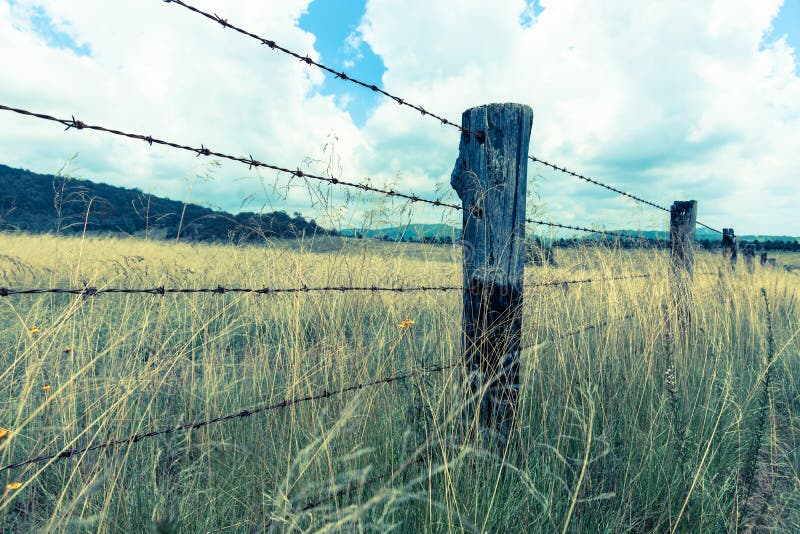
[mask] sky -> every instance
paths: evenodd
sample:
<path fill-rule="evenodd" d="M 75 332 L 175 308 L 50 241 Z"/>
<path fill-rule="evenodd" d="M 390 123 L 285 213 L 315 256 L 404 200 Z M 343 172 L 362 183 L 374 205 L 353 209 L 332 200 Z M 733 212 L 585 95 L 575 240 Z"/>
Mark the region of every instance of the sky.
<path fill-rule="evenodd" d="M 800 159 L 800 0 L 603 0 L 231 0 L 185 0 L 260 35 L 458 122 L 465 109 L 497 101 L 529 104 L 535 113 L 529 153 L 667 206 L 674 200 L 698 200 L 698 219 L 717 228 L 734 227 L 738 234 L 800 234 Z M 0 0 L 0 104 L 177 141 L 306 171 L 432 197 L 442 195 L 459 202 L 448 182 L 458 153 L 459 131 L 271 49 L 173 4 L 155 0 Z M 0 111 L 0 163 L 43 173 L 64 173 L 232 211 L 282 210 L 301 213 L 327 227 L 376 226 L 410 221 L 461 223 L 459 214 L 450 210 L 407 205 L 226 162 L 214 168 L 207 158 L 89 131 L 67 131 L 56 125 Z M 529 164 L 529 214 L 561 223 L 608 229 L 665 229 L 666 215 L 565 175 Z"/>

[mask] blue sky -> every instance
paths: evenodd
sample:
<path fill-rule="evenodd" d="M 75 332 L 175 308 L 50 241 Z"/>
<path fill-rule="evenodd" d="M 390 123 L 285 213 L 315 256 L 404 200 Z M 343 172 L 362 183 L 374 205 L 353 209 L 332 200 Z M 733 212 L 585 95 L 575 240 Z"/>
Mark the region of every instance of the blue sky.
<path fill-rule="evenodd" d="M 86 44 L 80 44 L 75 41 L 72 36 L 58 28 L 54 22 L 43 7 L 34 4 L 30 9 L 29 15 L 29 19 L 32 29 L 39 35 L 44 38 L 47 45 L 54 48 L 70 50 L 79 56 L 90 56 L 91 52 L 90 47 Z M 16 0 L 8 0 L 13 8 L 16 4 Z"/>
<path fill-rule="evenodd" d="M 366 0 L 313 0 L 299 22 L 300 28 L 316 35 L 315 48 L 321 55 L 321 62 L 356 78 L 380 85 L 382 77 L 386 69 L 382 61 L 359 36 L 358 27 L 365 12 Z M 341 105 L 349 112 L 357 126 L 363 126 L 369 113 L 377 106 L 382 97 L 357 86 L 338 80 L 333 76 L 327 75 L 320 92 L 337 96 Z"/>
<path fill-rule="evenodd" d="M 780 11 L 773 23 L 773 29 L 767 40 L 779 38 L 785 35 L 788 43 L 796 52 L 800 50 L 800 0 L 784 0 Z M 800 73 L 800 61 L 796 62 L 797 72 Z M 796 60 L 800 60 L 796 54 Z"/>

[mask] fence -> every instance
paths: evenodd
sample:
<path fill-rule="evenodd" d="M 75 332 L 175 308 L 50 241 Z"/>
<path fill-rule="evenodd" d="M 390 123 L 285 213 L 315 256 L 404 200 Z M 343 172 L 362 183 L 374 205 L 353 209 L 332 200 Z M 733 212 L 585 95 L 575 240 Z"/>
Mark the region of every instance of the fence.
<path fill-rule="evenodd" d="M 0 297 L 52 294 L 93 298 L 105 295 L 227 294 L 232 293 L 271 296 L 298 293 L 355 292 L 376 293 L 461 292 L 463 300 L 463 328 L 462 355 L 455 364 L 407 370 L 403 373 L 267 405 L 252 407 L 219 416 L 78 447 L 49 452 L 2 466 L 0 472 L 32 464 L 51 463 L 101 449 L 136 443 L 149 438 L 194 429 L 293 406 L 461 367 L 467 371 L 466 388 L 474 401 L 465 410 L 483 424 L 497 428 L 502 436 L 507 435 L 513 422 L 518 393 L 524 289 L 555 287 L 652 277 L 651 274 L 524 283 L 525 224 L 589 233 L 620 241 L 644 241 L 643 236 L 529 218 L 526 214 L 527 162 L 535 163 L 670 214 L 670 242 L 671 272 L 664 275 L 670 279 L 677 322 L 684 328 L 691 319 L 689 286 L 694 276 L 694 232 L 697 224 L 721 235 L 724 253 L 735 270 L 739 247 L 733 228 L 717 229 L 697 220 L 697 201 L 677 201 L 669 208 L 527 153 L 533 117 L 531 108 L 518 104 L 493 104 L 465 110 L 460 125 L 374 85 L 359 80 L 230 23 L 218 15 L 205 12 L 181 0 L 164 0 L 262 43 L 269 48 L 335 75 L 338 79 L 368 89 L 461 132 L 459 155 L 450 181 L 461 200 L 461 205 L 359 182 L 318 175 L 245 156 L 236 156 L 209 148 L 202 144 L 198 147 L 146 135 L 87 123 L 74 117 L 63 118 L 0 104 L 0 110 L 66 126 L 65 130 L 93 131 L 190 152 L 200 156 L 224 159 L 255 168 L 265 168 L 334 185 L 462 212 L 463 285 L 395 287 L 377 286 L 335 286 L 276 288 L 251 288 L 218 286 L 213 288 L 122 288 L 102 287 L 62 288 L 0 288 Z M 742 248 L 748 273 L 754 270 L 755 245 L 749 243 Z M 607 326 L 607 322 L 587 326 L 561 336 L 571 336 Z M 387 475 L 376 475 L 357 487 L 378 481 Z M 312 501 L 304 509 L 317 507 L 322 501 Z M 762 265 L 776 262 L 762 255 Z"/>

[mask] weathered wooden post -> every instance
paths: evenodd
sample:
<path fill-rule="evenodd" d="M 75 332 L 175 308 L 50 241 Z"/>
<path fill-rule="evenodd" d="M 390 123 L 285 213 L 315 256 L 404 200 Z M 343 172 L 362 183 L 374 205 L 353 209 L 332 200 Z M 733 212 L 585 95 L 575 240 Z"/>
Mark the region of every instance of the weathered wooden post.
<path fill-rule="evenodd" d="M 465 291 L 463 297 L 463 350 L 471 395 L 468 413 L 472 419 L 477 413 L 480 422 L 497 430 L 504 441 L 508 438 L 515 415 L 519 384 L 519 365 L 522 318 L 528 149 L 533 117 L 533 110 L 525 105 L 507 103 L 484 105 L 466 110 L 462 116 L 462 126 L 473 133 L 462 133 L 458 158 L 451 176 L 451 184 L 463 202 L 463 275 Z"/>
<path fill-rule="evenodd" d="M 755 244 L 751 243 L 746 243 L 743 248 L 743 254 L 747 270 L 749 273 L 753 273 L 754 269 L 755 248 Z"/>
<path fill-rule="evenodd" d="M 761 266 L 765 266 L 767 263 L 768 257 L 768 253 L 766 252 L 761 252 L 760 255 L 760 264 Z"/>
<path fill-rule="evenodd" d="M 732 270 L 735 270 L 738 257 L 738 241 L 732 228 L 723 228 L 723 237 L 722 242 L 724 255 L 729 258 Z"/>
<path fill-rule="evenodd" d="M 680 330 L 685 331 L 690 323 L 691 317 L 691 293 L 694 269 L 694 239 L 697 215 L 697 201 L 692 200 L 688 201 L 675 201 L 671 207 L 670 230 L 672 279 L 672 289 L 674 308 Z"/>

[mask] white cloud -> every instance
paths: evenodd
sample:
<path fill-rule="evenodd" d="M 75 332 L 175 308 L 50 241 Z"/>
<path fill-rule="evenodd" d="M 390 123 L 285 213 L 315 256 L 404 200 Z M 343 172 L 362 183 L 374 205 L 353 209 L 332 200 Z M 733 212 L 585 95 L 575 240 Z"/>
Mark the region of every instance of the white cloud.
<path fill-rule="evenodd" d="M 498 101 L 515 101 L 530 104 L 535 112 L 532 153 L 669 204 L 673 199 L 698 198 L 702 217 L 715 225 L 736 225 L 740 231 L 792 231 L 800 234 L 800 228 L 786 228 L 793 214 L 780 208 L 779 196 L 800 200 L 796 180 L 800 166 L 793 156 L 800 148 L 800 82 L 795 73 L 793 53 L 783 40 L 767 45 L 761 42 L 780 6 L 780 1 L 646 2 L 627 0 L 592 2 L 575 0 L 541 1 L 544 10 L 529 28 L 519 24 L 519 16 L 527 8 L 524 1 L 489 2 L 462 1 L 454 17 L 452 3 L 446 0 L 412 1 L 371 1 L 362 29 L 365 40 L 384 59 L 386 88 L 454 118 L 468 106 Z M 385 161 L 417 165 L 417 158 L 440 161 L 438 171 L 445 172 L 452 164 L 458 135 L 405 117 L 408 112 L 387 101 L 365 126 L 366 138 L 377 150 L 364 158 L 367 165 L 375 170 Z M 582 194 L 589 187 L 564 176 L 545 172 L 541 191 L 554 219 L 618 226 L 629 223 L 632 210 L 626 202 L 594 190 L 592 197 Z"/>
<path fill-rule="evenodd" d="M 784 40 L 763 43 L 781 0 L 648 1 L 632 0 L 541 0 L 542 12 L 525 27 L 519 18 L 530 6 L 523 0 L 369 0 L 361 30 L 351 36 L 354 43 L 369 45 L 385 62 L 384 88 L 456 121 L 467 107 L 493 102 L 513 101 L 530 104 L 535 111 L 532 153 L 668 205 L 673 199 L 699 199 L 701 219 L 717 227 L 734 225 L 739 233 L 799 233 L 793 208 L 799 200 L 800 88 L 793 51 Z M 294 167 L 308 156 L 326 161 L 325 145 L 333 131 L 344 177 L 358 181 L 368 173 L 376 182 L 397 181 L 397 188 L 432 195 L 437 183 L 447 187 L 460 133 L 385 99 L 359 131 L 345 111 L 349 100 L 317 95 L 323 74 L 179 8 L 158 2 L 83 0 L 17 0 L 21 6 L 42 5 L 62 30 L 92 49 L 92 58 L 78 57 L 68 50 L 48 48 L 24 23 L 24 12 L 10 12 L 7 1 L 0 0 L 0 68 L 6 75 L 0 89 L 0 102 L 162 136 Z M 54 126 L 1 114 L 0 119 L 0 162 L 49 172 L 73 152 L 79 152 L 86 177 L 178 195 L 186 186 L 179 178 L 200 161 L 191 156 L 89 133 L 64 133 Z M 665 225 L 664 217 L 567 177 L 542 170 L 537 188 L 553 220 L 608 227 Z M 314 54 L 314 37 L 297 28 L 297 20 L 310 0 L 231 1 L 224 4 L 197 0 L 197 4 L 298 51 Z M 196 195 L 231 208 L 257 187 L 251 181 L 229 181 L 248 172 L 228 163 L 215 184 L 196 188 Z M 289 196 L 293 206 L 305 205 L 304 191 L 295 188 Z M 369 94 L 353 86 L 352 99 Z M 425 217 L 435 218 L 439 212 L 421 210 Z"/>
<path fill-rule="evenodd" d="M 202 143 L 218 151 L 254 157 L 290 167 L 298 166 L 305 157 L 319 157 L 331 129 L 341 133 L 340 150 L 345 152 L 360 142 L 360 135 L 347 114 L 335 105 L 333 98 L 315 95 L 315 89 L 323 80 L 322 73 L 281 55 L 182 9 L 159 2 L 86 0 L 19 0 L 12 10 L 6 1 L 0 1 L 0 70 L 6 74 L 0 89 L 0 102 L 60 116 L 74 115 L 84 121 L 198 146 Z M 0 119 L 0 162 L 44 172 L 56 170 L 62 160 L 79 151 L 84 176 L 180 197 L 186 186 L 182 178 L 201 162 L 192 155 L 91 132 L 64 132 L 56 126 L 4 113 Z M 225 4 L 225 15 L 292 48 L 316 55 L 313 48 L 314 37 L 298 28 L 296 22 L 310 0 L 259 3 L 241 0 Z M 236 177 L 255 174 L 234 163 L 225 165 L 216 182 L 196 187 L 194 197 L 232 208 L 250 192 L 259 190 L 253 182 L 231 180 Z M 79 57 L 70 50 L 51 48 L 27 24 L 27 8 L 41 5 L 59 28 L 91 47 L 92 57 Z M 201 8 L 214 10 L 220 7 L 207 0 L 195 2 Z"/>

